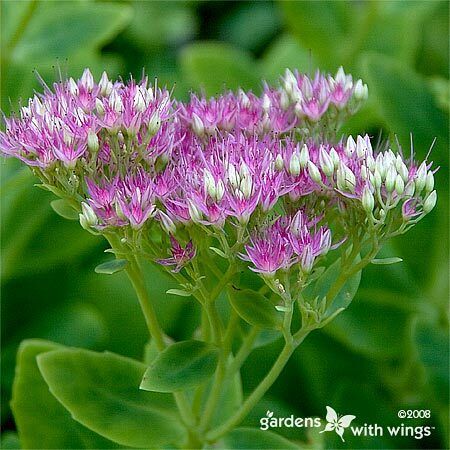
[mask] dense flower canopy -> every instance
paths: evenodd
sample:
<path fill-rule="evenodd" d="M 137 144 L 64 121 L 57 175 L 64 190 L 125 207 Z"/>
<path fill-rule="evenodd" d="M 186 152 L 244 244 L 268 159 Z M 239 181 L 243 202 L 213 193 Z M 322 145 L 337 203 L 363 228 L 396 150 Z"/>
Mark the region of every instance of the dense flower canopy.
<path fill-rule="evenodd" d="M 6 130 L 0 133 L 0 151 L 6 156 L 16 157 L 32 168 L 47 189 L 77 205 L 82 226 L 94 233 L 107 233 L 113 230 L 128 236 L 159 224 L 171 237 L 171 259 L 158 259 L 161 264 L 175 265 L 177 271 L 197 254 L 192 242 L 179 230 L 195 224 L 214 236 L 231 227 L 226 234 L 236 231 L 236 241 L 243 245 L 235 255 L 252 263 L 252 270 L 269 275 L 298 263 L 301 271 L 310 272 L 316 258 L 347 238 L 354 228 L 376 231 L 381 238 L 403 232 L 432 209 L 437 201 L 430 162 L 418 163 L 387 147 L 374 151 L 369 136 L 337 137 L 335 133 L 345 118 L 357 111 L 368 94 L 367 86 L 360 80 L 355 81 L 340 68 L 335 77 L 317 72 L 313 77 L 287 70 L 276 89 L 265 84 L 261 96 L 241 90 L 209 98 L 192 94 L 188 103 L 174 101 L 168 90 L 149 85 L 147 78 L 137 82 L 110 81 L 105 72 L 97 84 L 87 68 L 79 80 L 60 81 L 40 95 L 35 95 L 17 116 L 6 118 Z M 184 250 L 173 236 L 185 241 Z"/>

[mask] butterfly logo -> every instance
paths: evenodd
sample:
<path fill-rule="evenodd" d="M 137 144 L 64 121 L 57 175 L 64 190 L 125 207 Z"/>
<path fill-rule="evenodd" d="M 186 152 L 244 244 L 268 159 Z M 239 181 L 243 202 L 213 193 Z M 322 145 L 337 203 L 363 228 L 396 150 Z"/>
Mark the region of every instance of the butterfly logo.
<path fill-rule="evenodd" d="M 335 431 L 340 437 L 343 443 L 344 441 L 343 434 L 345 429 L 349 427 L 351 422 L 357 417 L 353 415 L 349 415 L 339 416 L 334 409 L 329 406 L 326 406 L 327 412 L 326 417 L 327 423 L 324 430 L 319 432 L 322 433 L 328 431 Z"/>

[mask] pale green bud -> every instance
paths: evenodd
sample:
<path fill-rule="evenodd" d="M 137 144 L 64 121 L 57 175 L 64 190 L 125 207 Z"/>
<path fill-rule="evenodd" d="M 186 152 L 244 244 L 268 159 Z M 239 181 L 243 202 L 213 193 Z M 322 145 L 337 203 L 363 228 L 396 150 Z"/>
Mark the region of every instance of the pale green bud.
<path fill-rule="evenodd" d="M 319 170 L 315 164 L 311 161 L 308 161 L 308 172 L 312 180 L 318 183 L 322 181 L 322 178 Z"/>
<path fill-rule="evenodd" d="M 294 152 L 291 157 L 289 167 L 289 173 L 294 176 L 298 176 L 300 173 L 301 168 L 300 164 L 300 160 L 298 155 L 297 152 Z"/>
<path fill-rule="evenodd" d="M 276 170 L 280 171 L 283 170 L 284 166 L 284 162 L 282 156 L 279 154 L 278 154 L 275 160 L 275 166 Z"/>
<path fill-rule="evenodd" d="M 423 205 L 423 210 L 425 214 L 429 213 L 435 206 L 437 201 L 437 193 L 435 190 L 431 192 L 426 199 Z"/>
<path fill-rule="evenodd" d="M 310 159 L 309 151 L 307 146 L 308 145 L 304 144 L 301 149 L 299 159 L 299 163 L 301 168 L 305 168 L 308 163 Z"/>
<path fill-rule="evenodd" d="M 374 205 L 374 197 L 369 188 L 366 186 L 364 188 L 361 201 L 362 201 L 362 205 L 364 209 L 367 213 L 371 213 L 373 211 Z"/>
<path fill-rule="evenodd" d="M 434 187 L 434 176 L 432 172 L 430 171 L 427 173 L 425 187 L 425 192 L 427 192 L 427 193 L 432 191 Z"/>
<path fill-rule="evenodd" d="M 402 195 L 404 191 L 405 187 L 404 182 L 401 176 L 399 175 L 397 175 L 395 182 L 395 191 L 396 191 L 398 195 Z"/>
<path fill-rule="evenodd" d="M 87 141 L 88 149 L 93 153 L 97 153 L 97 152 L 99 148 L 99 142 L 97 134 L 91 131 L 90 130 L 88 134 Z"/>

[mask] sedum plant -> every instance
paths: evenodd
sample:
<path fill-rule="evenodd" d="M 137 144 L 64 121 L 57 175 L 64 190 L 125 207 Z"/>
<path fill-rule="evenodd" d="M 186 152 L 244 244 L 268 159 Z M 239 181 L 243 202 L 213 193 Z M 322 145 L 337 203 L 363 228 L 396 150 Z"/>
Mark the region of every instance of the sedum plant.
<path fill-rule="evenodd" d="M 26 370 L 40 372 L 42 392 L 50 389 L 53 404 L 71 421 L 70 432 L 88 448 L 120 446 L 144 448 L 176 448 L 233 447 L 233 439 L 255 439 L 254 430 L 238 427 L 279 376 L 294 351 L 311 332 L 326 325 L 348 307 L 357 290 L 362 269 L 369 264 L 392 264 L 400 258 L 376 259 L 378 253 L 387 239 L 406 232 L 434 208 L 436 201 L 432 164 L 392 150 L 387 142 L 374 149 L 369 136 L 345 137 L 339 134 L 340 125 L 362 105 L 369 92 L 362 80 L 355 81 L 340 68 L 335 76 L 316 73 L 314 77 L 287 70 L 276 88 L 264 83 L 262 96 L 240 90 L 209 98 L 192 94 L 187 103 L 174 100 L 168 90 L 149 84 L 147 80 L 111 81 L 105 72 L 97 83 L 87 68 L 80 79 L 61 80 L 34 97 L 15 115 L 5 119 L 6 129 L 0 133 L 1 154 L 22 160 L 40 180 L 40 186 L 59 197 L 51 203 L 55 211 L 67 219 L 78 219 L 84 230 L 107 239 L 113 259 L 96 267 L 98 273 L 111 274 L 124 269 L 136 292 L 151 338 L 142 362 L 109 353 L 97 353 L 34 340 L 20 348 L 12 405 L 23 447 L 31 447 L 27 430 L 29 418 L 23 408 L 28 387 Z M 146 279 L 142 267 L 148 261 L 179 285 L 166 293 L 168 303 L 176 296 L 187 297 L 200 306 L 199 326 L 190 340 L 175 343 L 162 329 L 152 301 L 152 280 Z M 243 399 L 239 371 L 253 349 L 279 339 L 285 343 L 269 371 L 253 391 Z M 265 431 L 266 446 L 286 448 L 294 445 L 281 437 Z"/>

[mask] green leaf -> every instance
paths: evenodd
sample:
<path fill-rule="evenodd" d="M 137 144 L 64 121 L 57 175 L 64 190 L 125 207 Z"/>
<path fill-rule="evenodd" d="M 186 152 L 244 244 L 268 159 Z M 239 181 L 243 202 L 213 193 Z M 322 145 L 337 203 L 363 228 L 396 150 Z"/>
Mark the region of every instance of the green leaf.
<path fill-rule="evenodd" d="M 4 449 L 5 450 L 9 449 L 12 450 L 16 450 L 21 448 L 19 438 L 17 433 L 9 431 L 6 431 L 2 433 L 1 438 L 1 443 L 0 448 Z"/>
<path fill-rule="evenodd" d="M 192 295 L 191 293 L 184 290 L 178 289 L 170 289 L 166 291 L 167 294 L 179 296 L 185 297 L 189 297 Z"/>
<path fill-rule="evenodd" d="M 74 419 L 95 432 L 122 445 L 140 448 L 152 448 L 177 443 L 183 440 L 184 431 L 180 423 L 173 397 L 169 395 L 145 392 L 138 388 L 140 381 L 145 370 L 145 366 L 137 361 L 107 352 L 97 353 L 80 349 L 56 350 L 55 351 L 39 355 L 37 359 L 39 368 L 52 393 L 71 414 Z"/>
<path fill-rule="evenodd" d="M 311 53 L 289 34 L 286 34 L 279 37 L 268 49 L 264 54 L 260 64 L 260 68 L 264 79 L 269 82 L 275 82 L 279 80 L 280 76 L 284 74 L 286 68 L 292 69 L 297 69 L 301 72 L 312 73 L 316 70 L 317 64 L 314 60 Z"/>
<path fill-rule="evenodd" d="M 108 274 L 110 275 L 120 271 L 124 269 L 128 263 L 128 261 L 123 259 L 116 259 L 101 264 L 95 267 L 95 272 L 101 274 Z"/>
<path fill-rule="evenodd" d="M 250 55 L 234 47 L 224 43 L 214 42 L 197 42 L 184 48 L 181 53 L 179 62 L 182 72 L 194 90 L 203 87 L 207 95 L 211 96 L 222 92 L 225 86 L 228 89 L 236 89 L 240 87 L 246 90 L 251 89 L 258 89 L 260 84 L 259 75 L 255 70 L 255 63 Z"/>
<path fill-rule="evenodd" d="M 173 392 L 185 390 L 202 384 L 210 378 L 213 374 L 217 365 L 218 357 L 218 350 L 215 346 L 201 341 L 190 340 L 176 343 L 168 347 L 156 357 L 145 373 L 140 386 L 141 390 L 160 392 Z"/>
<path fill-rule="evenodd" d="M 304 296 L 310 301 L 314 300 L 318 296 L 320 300 L 326 297 L 331 287 L 341 273 L 341 261 L 339 257 L 324 273 L 313 285 L 304 290 Z M 351 276 L 344 284 L 333 300 L 327 311 L 327 316 L 330 316 L 341 308 L 347 308 L 353 299 L 358 289 L 361 277 L 361 270 L 359 272 Z M 359 256 L 357 260 L 359 262 Z"/>
<path fill-rule="evenodd" d="M 345 49 L 345 45 L 336 45 L 337 42 L 345 42 L 346 29 L 349 23 L 348 16 L 351 12 L 351 8 L 344 2 L 338 1 L 334 2 L 318 1 L 305 2 L 289 1 L 280 1 L 279 4 L 282 10 L 288 28 L 304 47 L 312 50 L 313 56 L 315 60 L 320 62 L 322 69 L 333 69 L 342 62 L 340 57 Z"/>
<path fill-rule="evenodd" d="M 14 61 L 25 61 L 29 63 L 34 61 L 41 62 L 43 58 L 49 60 L 57 58 L 66 58 L 73 53 L 86 48 L 97 49 L 111 40 L 130 21 L 132 11 L 127 5 L 104 2 L 100 3 L 82 2 L 65 2 L 53 4 L 40 2 L 13 51 L 13 57 Z"/>
<path fill-rule="evenodd" d="M 395 264 L 403 261 L 403 259 L 399 257 L 390 257 L 388 258 L 374 259 L 370 262 L 373 264 L 378 265 L 386 265 Z"/>
<path fill-rule="evenodd" d="M 46 341 L 33 339 L 24 341 L 19 348 L 17 360 L 16 375 L 14 382 L 11 406 L 19 433 L 21 443 L 23 448 L 62 448 L 66 449 L 115 448 L 116 444 L 91 431 L 72 419 L 70 414 L 51 394 L 37 366 L 36 359 L 38 355 L 57 350 L 65 349 L 61 345 Z"/>
<path fill-rule="evenodd" d="M 50 204 L 52 208 L 57 214 L 66 219 L 71 220 L 78 220 L 78 215 L 79 215 L 78 211 L 76 211 L 68 201 L 64 199 L 59 199 L 52 201 Z"/>
<path fill-rule="evenodd" d="M 209 249 L 221 257 L 227 259 L 227 257 L 225 253 L 221 250 L 215 247 L 209 247 Z"/>
<path fill-rule="evenodd" d="M 225 448 L 230 449 L 237 449 L 241 450 L 248 449 L 295 449 L 299 450 L 299 447 L 293 443 L 271 431 L 252 428 L 242 427 L 234 430 L 225 436 L 223 440 Z"/>
<path fill-rule="evenodd" d="M 235 290 L 230 297 L 231 304 L 241 318 L 251 325 L 268 329 L 280 329 L 281 325 L 282 316 L 278 314 L 274 306 L 269 299 L 258 293 L 249 289 L 245 289 L 243 290 Z"/>
<path fill-rule="evenodd" d="M 363 69 L 365 73 L 365 80 L 370 87 L 370 95 L 375 97 L 379 116 L 389 130 L 396 134 L 404 148 L 409 151 L 410 141 L 410 133 L 413 132 L 414 147 L 420 159 L 425 157 L 434 137 L 437 137 L 437 148 L 448 148 L 447 119 L 443 111 L 438 108 L 429 89 L 427 82 L 420 76 L 407 67 L 397 63 L 395 60 L 377 55 L 366 55 L 363 60 Z M 447 167 L 449 158 L 442 152 L 433 152 L 433 159 Z"/>

